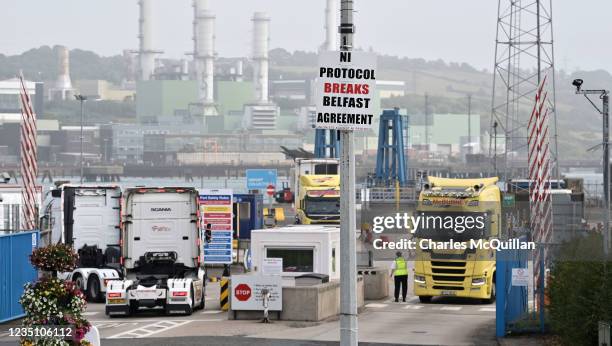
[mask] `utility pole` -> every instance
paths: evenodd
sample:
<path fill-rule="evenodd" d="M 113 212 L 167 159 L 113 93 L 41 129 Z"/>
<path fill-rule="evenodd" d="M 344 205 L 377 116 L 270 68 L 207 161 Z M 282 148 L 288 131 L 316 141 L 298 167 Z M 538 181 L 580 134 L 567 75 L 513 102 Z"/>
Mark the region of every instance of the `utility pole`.
<path fill-rule="evenodd" d="M 467 97 L 468 99 L 468 154 L 472 154 L 473 152 L 472 145 L 471 126 L 471 103 L 472 95 L 470 94 L 469 93 Z"/>
<path fill-rule="evenodd" d="M 429 138 L 429 102 L 428 95 L 429 94 L 425 93 L 425 103 L 424 107 L 425 117 L 425 144 L 426 150 L 428 153 L 430 149 Z"/>
<path fill-rule="evenodd" d="M 341 261 L 340 265 L 341 281 L 340 332 L 340 345 L 345 346 L 356 346 L 358 342 L 358 335 L 356 293 L 357 276 L 356 269 L 356 240 L 355 236 L 356 226 L 355 201 L 355 168 L 354 135 L 353 130 L 340 130 L 340 137 L 341 141 L 340 172 L 341 177 L 340 220 Z M 353 0 L 341 0 L 341 23 L 339 29 L 341 36 L 340 50 L 345 51 L 351 51 L 353 47 L 353 35 L 355 31 L 353 20 Z"/>
<path fill-rule="evenodd" d="M 604 163 L 603 172 L 604 180 L 603 185 L 604 185 L 605 211 L 605 222 L 603 238 L 604 244 L 604 255 L 606 256 L 605 260 L 607 262 L 610 248 L 610 231 L 609 227 L 610 221 L 610 164 L 609 141 L 609 94 L 607 91 L 602 95 L 603 109 L 603 152 Z"/>
<path fill-rule="evenodd" d="M 496 120 L 493 124 L 493 129 L 494 135 L 493 140 L 494 138 L 493 162 L 494 172 L 495 176 L 498 176 L 497 163 L 497 130 L 498 124 Z"/>
<path fill-rule="evenodd" d="M 603 151 L 603 173 L 604 205 L 605 209 L 604 214 L 604 220 L 603 241 L 604 261 L 606 261 L 609 255 L 610 245 L 610 168 L 609 137 L 609 90 L 599 89 L 601 90 L 580 90 L 583 83 L 583 79 L 575 79 L 572 84 L 572 85 L 576 87 L 576 94 L 580 94 L 584 95 L 594 108 L 602 115 L 603 125 L 602 143 Z M 602 109 L 600 110 L 596 104 L 590 99 L 588 95 L 598 95 L 602 101 Z"/>
<path fill-rule="evenodd" d="M 84 141 L 84 133 L 83 129 L 84 123 L 84 103 L 87 99 L 87 97 L 78 93 L 75 97 L 80 103 L 80 184 L 83 184 L 84 168 L 84 147 L 83 149 Z"/>

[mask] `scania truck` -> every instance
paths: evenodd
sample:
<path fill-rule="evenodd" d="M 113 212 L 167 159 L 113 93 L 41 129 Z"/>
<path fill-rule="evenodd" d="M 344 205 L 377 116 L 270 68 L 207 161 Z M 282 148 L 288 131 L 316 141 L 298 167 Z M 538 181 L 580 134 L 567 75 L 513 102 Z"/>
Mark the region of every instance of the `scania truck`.
<path fill-rule="evenodd" d="M 89 186 L 62 184 L 51 190 L 46 195 L 41 211 L 40 223 L 41 235 L 41 243 L 44 245 L 60 243 L 71 245 L 79 256 L 77 267 L 74 271 L 58 274 L 64 279 L 73 281 L 85 294 L 90 301 L 102 302 L 109 282 L 120 278 L 119 248 L 120 236 L 120 210 L 121 190 L 119 186 Z"/>
<path fill-rule="evenodd" d="M 338 173 L 338 163 L 337 159 L 298 159 L 295 160 L 294 189 L 298 194 L 295 201 L 296 217 L 296 223 L 301 224 L 339 224 L 340 220 L 340 179 Z"/>
<path fill-rule="evenodd" d="M 429 181 L 421 192 L 417 208 L 417 216 L 421 217 L 420 227 L 416 230 L 415 237 L 417 242 L 414 272 L 414 294 L 424 303 L 428 302 L 435 296 L 448 296 L 481 299 L 487 302 L 494 302 L 496 294 L 496 281 L 495 250 L 485 247 L 471 246 L 475 243 L 487 242 L 500 234 L 501 216 L 501 196 L 496 177 L 480 179 L 456 179 L 429 177 Z M 466 247 L 455 247 L 463 243 Z"/>
<path fill-rule="evenodd" d="M 122 217 L 121 244 L 121 259 L 124 279 L 110 282 L 106 295 L 106 314 L 111 316 L 132 314 L 143 308 L 147 309 L 162 308 L 166 314 L 190 314 L 198 308 L 204 308 L 205 300 L 205 277 L 199 227 L 198 192 L 193 188 L 130 188 L 124 191 L 124 207 Z"/>

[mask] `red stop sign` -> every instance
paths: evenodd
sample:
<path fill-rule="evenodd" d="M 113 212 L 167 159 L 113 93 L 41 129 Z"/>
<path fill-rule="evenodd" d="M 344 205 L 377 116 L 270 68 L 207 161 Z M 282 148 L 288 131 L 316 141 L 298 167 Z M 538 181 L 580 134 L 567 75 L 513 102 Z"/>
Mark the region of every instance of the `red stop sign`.
<path fill-rule="evenodd" d="M 240 284 L 238 285 L 237 285 L 234 291 L 235 297 L 240 301 L 247 301 L 251 296 L 251 288 L 246 284 Z"/>
<path fill-rule="evenodd" d="M 271 184 L 267 186 L 267 193 L 269 196 L 273 196 L 275 192 L 275 186 Z"/>

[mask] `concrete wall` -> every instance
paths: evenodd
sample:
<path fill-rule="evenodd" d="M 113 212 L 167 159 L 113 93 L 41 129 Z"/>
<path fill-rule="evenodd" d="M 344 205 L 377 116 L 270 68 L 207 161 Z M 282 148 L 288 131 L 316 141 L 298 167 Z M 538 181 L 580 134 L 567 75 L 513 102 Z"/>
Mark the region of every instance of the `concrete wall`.
<path fill-rule="evenodd" d="M 364 281 L 364 294 L 366 300 L 377 300 L 385 298 L 389 296 L 389 269 L 380 267 L 376 267 L 372 268 L 358 268 L 358 274 L 363 275 Z"/>
<path fill-rule="evenodd" d="M 340 283 L 338 280 L 323 284 L 310 286 L 290 287 L 283 287 L 283 310 L 279 313 L 271 311 L 269 315 L 270 319 L 276 319 L 294 321 L 321 321 L 325 319 L 339 315 L 340 311 Z M 263 311 L 229 311 L 229 319 L 259 319 L 263 318 Z M 357 285 L 357 305 L 359 311 L 364 307 L 364 278 L 359 275 Z"/>

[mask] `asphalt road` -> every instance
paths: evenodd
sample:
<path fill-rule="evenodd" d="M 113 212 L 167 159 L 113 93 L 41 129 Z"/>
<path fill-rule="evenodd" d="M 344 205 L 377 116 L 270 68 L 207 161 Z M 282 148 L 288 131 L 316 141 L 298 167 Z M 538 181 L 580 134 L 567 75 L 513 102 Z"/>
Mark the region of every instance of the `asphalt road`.
<path fill-rule="evenodd" d="M 327 345 L 336 344 L 339 339 L 339 321 L 335 319 L 315 323 L 311 322 L 300 322 L 278 321 L 268 324 L 263 324 L 258 321 L 244 321 L 228 320 L 228 313 L 219 310 L 219 288 L 217 283 L 209 283 L 205 311 L 196 311 L 192 316 L 164 316 L 158 311 L 142 311 L 137 315 L 126 318 L 120 317 L 110 318 L 104 315 L 104 304 L 89 304 L 85 316 L 100 330 L 103 345 L 125 345 L 128 338 L 129 345 L 296 345 Z M 495 316 L 495 304 L 483 304 L 479 302 L 454 298 L 438 298 L 427 304 L 421 304 L 415 296 L 410 295 L 411 286 L 407 303 L 395 303 L 391 298 L 378 301 L 367 301 L 365 307 L 359 316 L 359 341 L 365 343 L 437 345 L 498 345 L 494 336 Z M 0 346 L 17 344 L 15 339 L 7 336 L 6 332 L 11 325 L 18 325 L 19 321 L 8 324 L 0 325 Z"/>

